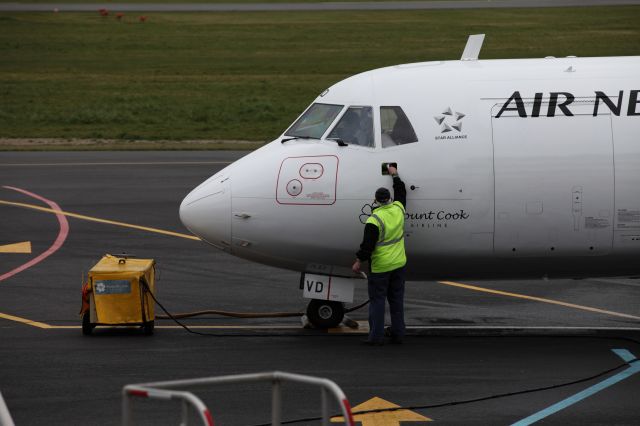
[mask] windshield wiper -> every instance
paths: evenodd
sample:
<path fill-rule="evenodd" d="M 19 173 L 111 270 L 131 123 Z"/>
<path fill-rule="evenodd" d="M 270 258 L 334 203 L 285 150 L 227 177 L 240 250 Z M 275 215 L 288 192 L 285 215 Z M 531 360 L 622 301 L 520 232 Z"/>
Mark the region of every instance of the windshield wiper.
<path fill-rule="evenodd" d="M 280 143 L 284 143 L 289 141 L 298 139 L 311 140 L 317 140 L 321 141 L 323 139 L 319 138 L 310 136 L 292 136 L 287 138 L 283 138 Z M 328 140 L 336 142 L 339 146 L 348 146 L 348 144 L 344 142 L 344 140 L 340 138 L 329 138 Z"/>
<path fill-rule="evenodd" d="M 348 146 L 348 145 L 343 139 L 339 138 L 329 138 L 326 140 L 330 140 L 335 142 L 340 146 Z"/>
<path fill-rule="evenodd" d="M 284 143 L 289 141 L 298 139 L 313 140 L 321 140 L 320 138 L 309 136 L 290 136 L 292 137 L 284 138 L 281 141 L 281 143 Z"/>

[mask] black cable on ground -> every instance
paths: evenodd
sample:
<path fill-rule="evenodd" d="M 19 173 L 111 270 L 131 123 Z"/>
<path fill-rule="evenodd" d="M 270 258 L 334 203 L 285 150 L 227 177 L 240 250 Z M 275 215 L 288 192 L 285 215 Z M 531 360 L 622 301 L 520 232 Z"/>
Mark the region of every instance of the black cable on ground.
<path fill-rule="evenodd" d="M 369 304 L 370 300 L 366 300 L 366 301 L 356 306 L 345 310 L 345 313 L 349 313 L 360 309 L 368 304 Z"/>
<path fill-rule="evenodd" d="M 200 311 L 172 314 L 167 313 L 167 315 L 157 315 L 156 318 L 161 319 L 181 319 L 204 315 L 217 315 L 236 318 L 273 318 L 300 317 L 306 314 L 303 312 L 281 312 L 259 313 L 236 312 L 216 310 L 205 310 Z M 363 307 L 369 303 L 369 300 L 368 300 L 354 307 L 345 310 L 345 313 L 349 313 L 357 310 Z M 157 304 L 160 306 L 159 302 L 154 298 Z M 167 311 L 163 308 L 165 312 Z"/>
<path fill-rule="evenodd" d="M 157 319 L 171 319 L 177 322 L 176 319 L 190 318 L 192 317 L 204 315 L 217 315 L 236 318 L 274 318 L 297 317 L 301 317 L 305 315 L 305 312 L 283 312 L 261 313 L 256 313 L 236 312 L 217 310 L 207 310 L 174 314 L 170 314 L 156 299 L 146 283 L 144 284 L 147 290 L 151 293 L 154 300 L 163 310 L 168 315 L 157 315 Z M 370 300 L 366 300 L 365 302 L 345 310 L 344 313 L 346 314 L 360 309 L 368 304 Z M 367 278 L 366 274 L 361 273 L 366 281 Z M 180 326 L 187 327 L 182 324 Z"/>
<path fill-rule="evenodd" d="M 171 319 L 189 333 L 204 336 L 220 337 L 220 334 L 209 333 L 201 332 L 193 330 L 178 320 L 180 318 L 186 318 L 207 313 L 208 312 L 220 315 L 230 316 L 240 318 L 252 318 L 275 317 L 286 317 L 301 316 L 305 313 L 285 313 L 287 312 L 265 314 L 253 313 L 242 313 L 210 310 L 191 313 L 186 313 L 174 315 L 169 312 L 157 299 L 152 291 L 151 291 L 146 282 L 141 281 L 156 304 L 165 312 L 166 316 L 156 316 L 157 318 L 164 319 Z M 369 299 L 367 301 L 344 311 L 347 313 L 354 311 L 361 308 L 369 303 Z M 224 335 L 240 337 L 246 336 L 243 334 Z M 260 334 L 260 336 L 268 336 L 268 334 Z M 269 315 L 267 316 L 260 316 L 262 315 Z"/>
<path fill-rule="evenodd" d="M 171 319 L 177 324 L 190 333 L 193 334 L 204 336 L 220 337 L 219 334 L 199 332 L 191 329 L 186 325 L 181 322 L 166 309 L 157 299 L 153 293 L 148 287 L 145 282 L 145 287 L 147 287 L 147 290 L 155 302 L 167 315 L 167 317 Z M 235 336 L 243 336 L 241 335 L 232 335 Z"/>
<path fill-rule="evenodd" d="M 305 314 L 302 312 L 283 312 L 261 313 L 251 313 L 235 312 L 216 310 L 205 310 L 199 311 L 173 314 L 172 316 L 168 315 L 157 315 L 156 318 L 161 319 L 181 319 L 204 315 L 217 315 L 236 318 L 273 318 L 296 317 L 300 317 Z"/>
<path fill-rule="evenodd" d="M 447 402 L 438 404 L 418 405 L 377 409 L 352 412 L 353 415 L 357 415 L 390 412 L 405 410 L 420 410 L 440 408 L 461 405 L 508 397 L 562 388 L 590 381 L 606 375 L 639 361 L 640 359 L 635 358 L 594 375 L 572 381 L 559 384 L 504 393 L 464 400 Z M 258 318 L 260 314 L 228 312 L 224 311 L 204 311 L 188 314 L 184 314 L 172 315 L 156 298 L 145 283 L 144 284 L 151 296 L 157 305 L 166 313 L 168 317 L 190 333 L 198 335 L 220 337 L 220 334 L 206 333 L 195 331 L 179 321 L 177 317 L 183 318 L 208 313 L 214 313 L 241 318 Z M 547 336 L 550 337 L 572 337 L 595 338 L 622 340 L 626 340 L 634 343 L 640 345 L 640 342 L 631 338 L 620 336 L 613 336 L 609 337 L 601 336 Z M 292 424 L 322 420 L 322 417 L 317 416 L 284 421 L 280 424 Z M 264 317 L 289 316 L 302 316 L 302 313 L 271 313 Z M 346 313 L 354 311 L 363 307 L 369 303 L 369 299 L 363 303 L 345 311 Z M 254 426 L 269 426 L 270 423 L 251 425 Z M 338 417 L 342 414 L 336 414 L 331 417 Z"/>
<path fill-rule="evenodd" d="M 427 405 L 419 405 L 368 410 L 360 411 L 356 411 L 351 414 L 356 415 L 389 412 L 404 410 L 417 410 L 432 409 L 467 404 L 489 400 L 550 390 L 587 382 L 606 375 L 631 364 L 639 361 L 640 359 L 636 358 L 629 361 L 591 376 L 569 382 L 553 385 L 493 395 L 464 400 L 447 402 L 443 403 Z M 283 424 L 291 424 L 314 421 L 322 420 L 322 417 L 309 417 L 280 422 Z M 270 423 L 258 424 L 251 426 L 269 426 Z M 336 414 L 331 417 L 338 417 L 343 416 L 340 414 Z"/>

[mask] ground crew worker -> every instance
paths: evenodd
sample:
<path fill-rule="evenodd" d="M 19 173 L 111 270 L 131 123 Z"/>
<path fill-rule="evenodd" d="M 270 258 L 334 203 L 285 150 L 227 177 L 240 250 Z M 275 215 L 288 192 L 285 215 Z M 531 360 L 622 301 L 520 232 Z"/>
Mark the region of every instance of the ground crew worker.
<path fill-rule="evenodd" d="M 405 185 L 398 175 L 396 167 L 388 165 L 388 170 L 393 179 L 394 198 L 392 200 L 388 188 L 379 188 L 375 194 L 375 201 L 379 206 L 373 210 L 365 225 L 363 240 L 352 268 L 355 273 L 360 273 L 362 262 L 370 261 L 370 272 L 368 276 L 369 310 L 369 319 L 370 333 L 364 343 L 371 345 L 384 345 L 384 328 L 385 298 L 389 302 L 391 321 L 391 343 L 401 343 L 405 332 L 404 313 L 403 307 L 406 257 L 404 243 L 404 227 L 406 200 L 406 190 Z"/>

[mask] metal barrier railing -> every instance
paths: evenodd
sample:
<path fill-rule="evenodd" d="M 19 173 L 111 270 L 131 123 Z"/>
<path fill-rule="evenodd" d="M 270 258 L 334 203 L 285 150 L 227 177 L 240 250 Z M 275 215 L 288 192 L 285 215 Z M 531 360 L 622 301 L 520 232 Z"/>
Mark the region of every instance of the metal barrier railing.
<path fill-rule="evenodd" d="M 122 422 L 123 426 L 133 426 L 132 398 L 138 397 L 169 400 L 173 399 L 182 400 L 182 407 L 181 426 L 187 426 L 189 419 L 189 406 L 193 407 L 203 424 L 207 426 L 214 426 L 213 417 L 205 404 L 191 392 L 177 391 L 168 388 L 196 387 L 210 385 L 233 384 L 267 381 L 272 382 L 272 416 L 271 425 L 280 426 L 282 419 L 281 382 L 291 382 L 314 385 L 321 387 L 321 398 L 322 426 L 329 426 L 331 417 L 330 413 L 329 394 L 333 396 L 340 408 L 345 424 L 349 426 L 354 426 L 354 421 L 349 402 L 340 387 L 334 382 L 328 379 L 276 371 L 274 372 L 191 379 L 128 385 L 123 388 Z"/>
<path fill-rule="evenodd" d="M 2 395 L 0 391 L 0 426 L 14 426 L 14 423 L 7 406 L 2 396 Z"/>

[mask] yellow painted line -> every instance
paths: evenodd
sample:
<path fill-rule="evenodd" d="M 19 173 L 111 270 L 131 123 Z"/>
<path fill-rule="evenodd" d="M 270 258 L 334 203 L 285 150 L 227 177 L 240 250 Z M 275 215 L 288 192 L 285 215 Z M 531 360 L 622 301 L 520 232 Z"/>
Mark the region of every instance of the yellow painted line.
<path fill-rule="evenodd" d="M 48 208 L 30 204 L 5 201 L 6 200 L 0 200 L 0 205 L 6 205 L 26 208 L 56 214 L 61 214 L 78 219 L 129 228 L 141 230 L 176 237 L 199 241 L 201 239 L 195 236 L 181 233 L 154 228 L 131 224 L 88 216 L 64 211 L 58 211 Z"/>
<path fill-rule="evenodd" d="M 273 325 L 259 326 L 240 326 L 222 325 L 218 326 L 206 325 L 197 326 L 187 325 L 189 329 L 278 329 L 289 330 L 287 329 L 296 330 L 300 330 L 303 328 L 300 326 L 277 326 Z M 182 329 L 182 326 L 157 326 L 154 328 L 171 329 Z"/>
<path fill-rule="evenodd" d="M 580 305 L 544 298 L 497 290 L 471 285 L 448 281 L 439 281 L 440 284 L 452 286 L 482 292 L 517 298 L 552 304 L 571 308 L 618 317 L 630 319 L 640 320 L 640 317 L 632 315 L 596 308 Z"/>
<path fill-rule="evenodd" d="M 288 330 L 301 330 L 302 326 L 279 326 L 275 325 L 269 326 L 270 325 L 262 326 L 240 326 L 222 325 L 218 326 L 208 325 L 188 325 L 188 328 L 193 329 L 209 329 L 224 330 L 228 329 L 239 330 L 267 329 Z M 81 329 L 81 326 L 62 326 L 43 324 L 49 329 Z M 97 329 L 112 328 L 139 328 L 139 326 L 110 326 L 106 325 L 104 326 L 98 326 Z M 162 326 L 156 325 L 154 329 L 184 329 L 180 326 Z"/>
<path fill-rule="evenodd" d="M 80 329 L 83 327 L 79 326 L 60 326 L 50 325 L 50 326 L 46 328 L 51 329 Z"/>
<path fill-rule="evenodd" d="M 42 166 L 50 167 L 51 166 L 106 166 L 151 165 L 228 165 L 232 163 L 227 161 L 215 161 L 205 162 L 202 161 L 198 162 L 96 162 L 76 163 L 72 162 L 60 163 L 8 163 L 0 164 L 0 166 L 9 167 L 19 167 Z"/>
<path fill-rule="evenodd" d="M 27 319 L 15 316 L 2 313 L 0 313 L 0 318 L 5 319 L 11 321 L 17 322 L 32 326 L 33 326 L 38 328 L 49 329 L 53 327 L 45 323 L 34 321 Z"/>
<path fill-rule="evenodd" d="M 4 245 L 0 246 L 0 253 L 27 253 L 27 254 L 32 252 L 31 241 L 27 241 L 18 243 Z"/>
<path fill-rule="evenodd" d="M 224 329 L 237 330 L 266 329 L 291 330 L 301 330 L 300 326 L 263 325 L 217 325 L 187 325 L 191 329 L 207 329 L 226 330 Z M 44 329 L 81 329 L 81 325 L 52 325 L 6 314 L 0 313 L 0 318 Z M 139 326 L 132 325 L 130 326 L 106 326 L 98 326 L 97 329 L 108 328 L 139 328 Z M 155 329 L 184 329 L 180 326 L 170 326 L 156 325 Z"/>

